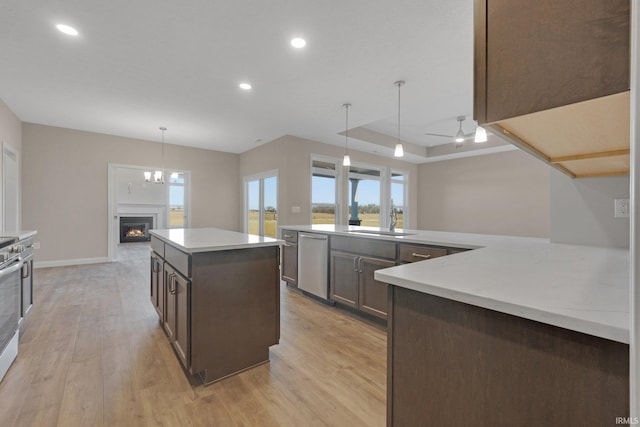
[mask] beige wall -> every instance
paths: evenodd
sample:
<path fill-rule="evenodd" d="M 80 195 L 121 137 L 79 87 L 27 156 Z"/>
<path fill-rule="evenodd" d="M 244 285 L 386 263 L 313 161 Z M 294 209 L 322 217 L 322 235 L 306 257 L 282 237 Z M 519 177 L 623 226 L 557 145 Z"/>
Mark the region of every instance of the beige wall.
<path fill-rule="evenodd" d="M 243 183 L 243 177 L 249 176 L 276 169 L 279 171 L 278 192 L 279 225 L 300 225 L 309 224 L 311 219 L 310 212 L 311 199 L 310 159 L 312 154 L 332 157 L 341 160 L 345 152 L 343 148 L 300 138 L 292 136 L 285 136 L 240 155 L 238 192 L 241 198 L 244 192 Z M 409 197 L 410 211 L 409 228 L 415 228 L 417 215 L 417 195 L 415 182 L 417 175 L 417 165 L 391 158 L 387 158 L 366 153 L 350 150 L 351 163 L 363 163 L 385 167 L 389 167 L 409 171 L 410 188 Z M 345 179 L 343 193 L 343 206 L 347 205 L 348 196 L 346 190 L 347 182 Z M 241 208 L 238 219 L 239 227 L 243 227 L 242 199 Z M 291 207 L 301 207 L 300 213 L 292 213 Z M 348 214 L 344 209 L 344 215 Z"/>
<path fill-rule="evenodd" d="M 433 163 L 422 164 L 418 168 L 418 229 L 536 237 L 549 237 L 550 229 L 550 167 L 520 150 Z"/>
<path fill-rule="evenodd" d="M 552 242 L 594 246 L 629 248 L 630 234 L 630 225 L 629 218 L 614 218 L 614 202 L 615 198 L 628 199 L 630 194 L 630 183 L 629 176 L 605 177 L 573 179 L 558 171 L 552 169 L 551 178 L 551 238 Z"/>
<path fill-rule="evenodd" d="M 162 164 L 160 143 L 67 129 L 24 123 L 22 129 L 22 160 L 23 228 L 38 230 L 41 247 L 37 255 L 38 262 L 46 262 L 100 259 L 108 256 L 108 196 L 108 163 L 155 167 Z M 234 230 L 238 229 L 238 155 L 166 144 L 165 149 L 165 167 L 190 170 L 192 182 L 191 204 L 192 214 L 192 227 L 212 226 Z"/>

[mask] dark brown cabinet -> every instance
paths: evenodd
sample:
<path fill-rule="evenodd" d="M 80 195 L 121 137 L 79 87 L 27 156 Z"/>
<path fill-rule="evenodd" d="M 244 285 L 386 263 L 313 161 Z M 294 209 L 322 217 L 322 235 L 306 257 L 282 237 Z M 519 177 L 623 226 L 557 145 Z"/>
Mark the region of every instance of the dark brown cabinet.
<path fill-rule="evenodd" d="M 359 256 L 351 254 L 331 251 L 330 270 L 331 274 L 330 281 L 330 298 L 338 302 L 353 308 L 358 308 L 358 275 L 358 264 Z"/>
<path fill-rule="evenodd" d="M 474 119 L 489 130 L 572 177 L 581 177 L 624 174 L 629 172 L 629 98 L 630 76 L 630 2 L 626 0 L 569 0 L 559 1 L 511 0 L 474 0 Z"/>
<path fill-rule="evenodd" d="M 379 318 L 386 319 L 386 294 L 387 284 L 374 280 L 374 272 L 379 269 L 394 266 L 396 257 L 396 243 L 388 241 L 339 236 L 331 236 L 330 287 L 330 298 L 338 303 Z"/>
<path fill-rule="evenodd" d="M 395 266 L 395 261 L 380 259 L 332 251 L 331 256 L 330 296 L 334 301 L 380 318 L 386 319 L 387 291 L 387 284 L 375 280 L 374 272 L 379 269 Z"/>
<path fill-rule="evenodd" d="M 489 123 L 628 91 L 630 86 L 629 35 L 630 2 L 626 0 L 564 0 L 560 2 L 525 0 L 475 0 L 475 118 L 481 123 Z"/>
<path fill-rule="evenodd" d="M 176 270 L 166 263 L 164 271 L 164 290 L 166 305 L 165 304 L 164 328 L 168 337 L 184 367 L 189 369 L 190 363 L 190 333 L 189 316 L 190 282 Z"/>
<path fill-rule="evenodd" d="M 162 326 L 177 356 L 188 373 L 199 376 L 203 383 L 208 384 L 269 360 L 269 346 L 279 343 L 280 297 L 279 246 L 255 247 L 232 250 L 186 253 L 152 235 L 151 274 L 151 300 L 159 315 Z"/>
<path fill-rule="evenodd" d="M 359 307 L 362 311 L 381 318 L 386 319 L 387 315 L 387 290 L 388 284 L 375 280 L 374 276 L 374 272 L 379 269 L 395 266 L 395 262 L 374 258 L 362 257 L 359 261 Z"/>
<path fill-rule="evenodd" d="M 164 290 L 164 261 L 156 252 L 152 252 L 151 259 L 151 268 L 150 296 L 152 303 L 162 322 L 164 321 L 164 307 L 165 303 Z"/>
<path fill-rule="evenodd" d="M 615 417 L 625 417 L 629 412 L 629 345 L 420 292 L 396 286 L 390 286 L 387 346 L 387 426 L 415 426 L 419 425 L 446 426 L 597 426 L 614 425 Z"/>
<path fill-rule="evenodd" d="M 409 263 L 431 259 L 447 255 L 448 253 L 446 248 L 435 247 L 422 245 L 406 244 L 399 244 L 398 259 L 399 263 Z"/>
<path fill-rule="evenodd" d="M 292 286 L 297 287 L 298 269 L 298 232 L 290 230 L 282 230 L 282 239 L 286 241 L 283 246 L 282 267 L 282 279 Z"/>

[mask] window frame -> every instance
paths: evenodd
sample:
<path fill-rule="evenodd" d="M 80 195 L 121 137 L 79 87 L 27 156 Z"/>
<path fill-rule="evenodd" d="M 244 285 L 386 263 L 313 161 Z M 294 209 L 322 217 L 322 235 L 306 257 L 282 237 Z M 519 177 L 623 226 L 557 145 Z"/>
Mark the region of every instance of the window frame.
<path fill-rule="evenodd" d="M 278 230 L 280 207 L 279 187 L 280 183 L 279 172 L 280 171 L 277 169 L 246 176 L 243 177 L 243 227 L 244 233 L 248 234 L 249 219 L 248 214 L 249 201 L 248 182 L 257 181 L 259 182 L 259 235 L 264 237 L 264 180 L 270 178 L 276 177 L 276 212 L 275 216 L 276 226 L 276 237 L 278 234 L 277 230 Z"/>
<path fill-rule="evenodd" d="M 191 222 L 190 195 L 191 188 L 190 175 L 190 171 L 174 169 L 165 169 L 163 171 L 166 187 L 166 210 L 165 215 L 166 227 L 170 229 L 189 228 Z M 181 226 L 170 226 L 170 211 L 171 207 L 170 200 L 170 186 L 178 186 L 183 187 L 184 199 L 184 224 Z M 184 175 L 184 183 L 180 184 L 176 183 L 169 183 L 170 175 L 174 172 Z"/>
<path fill-rule="evenodd" d="M 367 179 L 377 178 L 380 182 L 380 228 L 388 228 L 390 224 L 391 200 L 391 190 L 394 173 L 403 175 L 403 229 L 408 226 L 410 219 L 410 171 L 401 168 L 378 165 L 361 162 L 353 162 L 351 166 L 370 169 L 380 171 L 380 176 L 360 175 Z M 336 164 L 335 175 L 336 191 L 335 195 L 336 199 L 336 209 L 335 225 L 348 225 L 348 210 L 350 193 L 348 194 L 350 170 L 345 170 L 342 159 L 316 154 L 311 154 L 309 163 L 310 173 L 309 192 L 310 196 L 309 205 L 309 225 L 313 220 L 313 207 L 327 204 L 313 204 L 313 188 L 314 160 Z"/>
<path fill-rule="evenodd" d="M 310 173 L 309 175 L 310 179 L 309 185 L 310 191 L 310 199 L 309 224 L 313 224 L 313 210 L 314 206 L 334 206 L 335 214 L 334 225 L 340 225 L 344 223 L 341 221 L 342 215 L 342 185 L 341 185 L 343 173 L 342 174 L 343 165 L 341 160 L 339 159 L 328 156 L 312 154 L 309 161 Z M 314 161 L 319 161 L 327 163 L 332 163 L 335 165 L 334 174 L 334 186 L 335 184 L 334 194 L 335 200 L 333 205 L 332 204 L 322 203 L 314 204 L 313 199 L 313 180 L 314 172 L 326 174 L 327 169 L 314 168 Z"/>

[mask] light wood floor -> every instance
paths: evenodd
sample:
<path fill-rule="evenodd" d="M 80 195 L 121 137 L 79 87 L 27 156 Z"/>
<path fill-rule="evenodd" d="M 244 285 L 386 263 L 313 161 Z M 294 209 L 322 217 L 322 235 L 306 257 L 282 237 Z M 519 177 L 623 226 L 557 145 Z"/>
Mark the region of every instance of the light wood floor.
<path fill-rule="evenodd" d="M 334 309 L 325 307 L 282 285 L 281 344 L 271 347 L 269 363 L 206 387 L 186 377 L 165 337 L 149 299 L 149 261 L 147 256 L 130 256 L 126 261 L 98 265 L 39 269 L 35 271 L 35 306 L 21 328 L 19 356 L 0 385 L 0 426 L 337 426 L 381 426 L 385 424 L 386 398 L 386 332 Z"/>

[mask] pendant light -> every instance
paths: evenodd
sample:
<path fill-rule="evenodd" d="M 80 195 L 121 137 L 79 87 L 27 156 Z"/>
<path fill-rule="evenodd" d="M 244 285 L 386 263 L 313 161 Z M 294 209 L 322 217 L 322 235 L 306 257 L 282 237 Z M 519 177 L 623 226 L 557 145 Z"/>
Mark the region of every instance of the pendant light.
<path fill-rule="evenodd" d="M 456 148 L 460 147 L 462 146 L 465 139 L 465 135 L 463 130 L 462 129 L 462 122 L 465 120 L 465 116 L 459 116 L 458 115 L 457 120 L 459 123 L 459 128 L 454 138 Z"/>
<path fill-rule="evenodd" d="M 397 131 L 397 141 L 394 152 L 395 157 L 404 157 L 403 147 L 400 138 L 400 89 L 405 83 L 405 81 L 397 81 L 393 84 L 398 87 L 398 108 Z"/>
<path fill-rule="evenodd" d="M 167 129 L 166 127 L 160 127 L 159 129 L 162 133 L 162 170 L 156 170 L 153 174 L 153 178 L 150 171 L 145 171 L 144 174 L 146 183 L 152 181 L 157 184 L 164 184 L 164 178 L 163 174 L 164 166 L 164 134 Z"/>
<path fill-rule="evenodd" d="M 348 132 L 349 128 L 348 121 L 348 110 L 351 105 L 350 103 L 346 103 L 342 105 L 345 107 L 346 116 L 345 133 L 345 154 L 343 160 L 343 166 L 347 167 L 351 165 L 350 157 L 348 153 Z"/>

